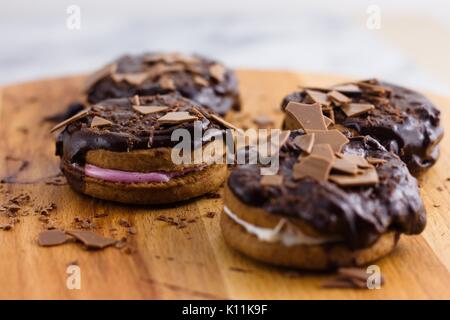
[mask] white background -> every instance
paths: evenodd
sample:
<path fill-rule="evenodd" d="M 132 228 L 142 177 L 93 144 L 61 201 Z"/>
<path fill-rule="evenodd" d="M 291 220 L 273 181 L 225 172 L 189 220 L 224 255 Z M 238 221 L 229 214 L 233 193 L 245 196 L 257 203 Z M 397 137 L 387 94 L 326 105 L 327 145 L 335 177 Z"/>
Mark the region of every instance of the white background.
<path fill-rule="evenodd" d="M 336 73 L 363 78 L 375 76 L 414 87 L 449 95 L 450 71 L 450 1 L 393 1 L 376 1 L 354 0 L 349 1 L 247 0 L 215 0 L 105 1 L 72 0 L 8 1 L 2 0 L 0 4 L 0 84 L 22 81 L 39 78 L 87 72 L 124 53 L 151 50 L 178 50 L 199 53 L 215 57 L 234 67 L 291 69 L 306 72 Z M 73 4 L 81 7 L 81 30 L 70 30 L 66 27 L 67 7 Z M 381 10 L 381 30 L 370 30 L 365 26 L 368 16 L 366 12 L 368 5 L 378 5 Z"/>

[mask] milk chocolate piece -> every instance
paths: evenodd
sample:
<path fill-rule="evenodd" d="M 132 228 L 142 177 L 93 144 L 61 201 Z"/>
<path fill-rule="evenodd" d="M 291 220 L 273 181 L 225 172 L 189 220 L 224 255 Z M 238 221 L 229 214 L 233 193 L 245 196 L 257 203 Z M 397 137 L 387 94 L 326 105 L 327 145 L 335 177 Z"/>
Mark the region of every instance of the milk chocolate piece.
<path fill-rule="evenodd" d="M 88 109 L 86 109 L 67 119 L 56 125 L 52 128 L 50 132 L 53 132 L 66 126 L 70 124 L 87 116 L 88 115 L 90 110 Z"/>
<path fill-rule="evenodd" d="M 67 235 L 64 231 L 55 229 L 56 230 L 46 230 L 41 232 L 38 236 L 38 244 L 41 246 L 55 246 L 63 244 L 72 240 L 73 240 L 73 236 Z"/>
<path fill-rule="evenodd" d="M 347 159 L 335 157 L 332 168 L 333 170 L 337 170 L 348 174 L 357 174 L 358 170 L 358 166 L 354 163 Z"/>
<path fill-rule="evenodd" d="M 156 113 L 168 110 L 170 108 L 166 106 L 144 106 L 136 105 L 132 107 L 134 108 L 133 109 L 140 113 L 145 115 L 150 114 Z"/>
<path fill-rule="evenodd" d="M 338 91 L 334 90 L 328 93 L 328 97 L 334 102 L 340 105 L 341 104 L 347 104 L 351 102 L 352 101 L 351 98 L 348 97 Z"/>
<path fill-rule="evenodd" d="M 351 117 L 359 115 L 365 113 L 374 109 L 375 108 L 373 104 L 361 103 L 350 103 L 341 107 L 347 117 Z"/>
<path fill-rule="evenodd" d="M 330 162 L 333 163 L 335 158 L 334 153 L 330 145 L 328 144 L 314 144 L 310 153 L 312 155 L 313 155 L 325 158 L 326 159 Z"/>
<path fill-rule="evenodd" d="M 315 138 L 315 134 L 313 133 L 310 134 L 300 135 L 294 138 L 293 143 L 299 148 L 303 151 L 309 154 L 311 151 L 314 144 Z"/>
<path fill-rule="evenodd" d="M 345 144 L 349 141 L 339 130 L 334 129 L 332 130 L 311 130 L 310 133 L 314 133 L 314 137 L 315 139 L 314 143 L 317 144 L 330 144 L 334 152 L 340 152 L 340 151 Z"/>
<path fill-rule="evenodd" d="M 357 85 L 353 84 L 345 84 L 343 85 L 337 85 L 332 87 L 332 89 L 340 92 L 343 93 L 351 94 L 352 93 L 360 93 L 362 92 L 360 88 Z"/>
<path fill-rule="evenodd" d="M 334 182 L 341 186 L 367 186 L 374 185 L 380 182 L 376 171 L 374 167 L 370 168 L 364 169 L 362 173 L 355 175 L 333 174 L 329 176 L 330 181 Z"/>
<path fill-rule="evenodd" d="M 330 105 L 330 100 L 329 102 L 327 94 L 324 93 L 319 91 L 311 90 L 305 90 L 305 91 L 307 95 L 314 103 L 318 103 L 322 106 L 326 106 Z"/>
<path fill-rule="evenodd" d="M 160 87 L 164 89 L 173 90 L 177 89 L 176 88 L 175 82 L 169 77 L 168 76 L 164 76 L 160 78 L 159 83 Z"/>
<path fill-rule="evenodd" d="M 117 82 L 121 82 L 124 81 L 130 84 L 135 85 L 141 85 L 148 78 L 148 74 L 143 72 L 139 72 L 141 73 L 130 73 L 118 74 L 116 73 L 112 74 L 112 79 Z"/>
<path fill-rule="evenodd" d="M 165 124 L 170 124 L 187 122 L 194 121 L 198 118 L 197 117 L 190 115 L 189 112 L 169 112 L 164 115 L 156 120 L 160 123 Z"/>
<path fill-rule="evenodd" d="M 69 230 L 71 231 L 67 231 L 67 233 L 75 238 L 79 241 L 83 243 L 88 249 L 103 249 L 116 243 L 116 240 L 109 238 L 104 237 L 97 234 L 91 231 L 79 230 Z"/>
<path fill-rule="evenodd" d="M 109 126 L 113 124 L 112 122 L 108 120 L 101 117 L 95 116 L 92 120 L 90 127 L 92 128 L 95 127 L 100 127 Z"/>
<path fill-rule="evenodd" d="M 327 181 L 330 173 L 331 167 L 331 162 L 327 159 L 323 157 L 314 155 L 310 155 L 301 160 L 299 163 L 294 164 L 293 171 L 293 180 L 299 180 L 308 177 L 315 179 L 317 181 Z"/>
<path fill-rule="evenodd" d="M 209 71 L 212 77 L 218 81 L 220 82 L 224 81 L 226 71 L 223 65 L 219 64 L 215 64 L 209 67 Z"/>
<path fill-rule="evenodd" d="M 290 128 L 293 129 L 297 129 L 302 128 L 306 131 L 313 130 L 326 130 L 327 128 L 323 116 L 321 107 L 319 103 L 310 104 L 306 104 L 291 102 L 286 108 L 287 115 L 291 118 L 291 123 L 296 123 L 298 124 L 296 128 Z"/>

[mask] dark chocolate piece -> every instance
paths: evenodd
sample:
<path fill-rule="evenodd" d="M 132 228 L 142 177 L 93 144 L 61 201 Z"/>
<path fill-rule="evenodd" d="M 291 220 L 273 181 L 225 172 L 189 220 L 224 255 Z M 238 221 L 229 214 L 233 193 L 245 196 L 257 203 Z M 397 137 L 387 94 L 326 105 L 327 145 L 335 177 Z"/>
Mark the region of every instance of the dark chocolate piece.
<path fill-rule="evenodd" d="M 89 77 L 88 84 L 86 90 L 88 101 L 93 104 L 106 99 L 113 98 L 131 97 L 137 94 L 142 96 L 146 95 L 163 94 L 171 92 L 177 92 L 183 96 L 191 99 L 219 114 L 223 115 L 232 108 L 238 110 L 240 106 L 237 79 L 233 71 L 210 59 L 195 55 L 185 55 L 178 53 L 147 53 L 139 55 L 124 55 L 112 63 L 115 67 L 102 68 L 103 72 L 96 72 L 94 77 Z"/>
<path fill-rule="evenodd" d="M 420 197 L 416 179 L 412 177 L 404 163 L 395 155 L 387 150 L 374 139 L 368 136 L 351 138 L 348 144 L 343 147 L 342 151 L 343 155 L 359 155 L 369 158 L 383 159 L 387 162 L 377 164 L 375 169 L 380 183 L 369 186 L 340 186 L 330 181 L 319 181 L 307 177 L 296 181 L 294 175 L 294 168 L 302 151 L 293 143 L 297 136 L 302 135 L 303 131 L 299 130 L 291 133 L 289 140 L 280 150 L 280 168 L 278 174 L 284 177 L 282 184 L 276 188 L 265 188 L 259 183 L 260 175 L 260 167 L 256 165 L 248 165 L 236 167 L 230 175 L 228 182 L 228 187 L 238 199 L 248 205 L 258 207 L 276 215 L 301 219 L 322 234 L 340 237 L 344 243 L 353 249 L 367 248 L 378 240 L 381 235 L 389 231 L 410 234 L 418 234 L 424 229 L 426 218 L 424 206 Z"/>

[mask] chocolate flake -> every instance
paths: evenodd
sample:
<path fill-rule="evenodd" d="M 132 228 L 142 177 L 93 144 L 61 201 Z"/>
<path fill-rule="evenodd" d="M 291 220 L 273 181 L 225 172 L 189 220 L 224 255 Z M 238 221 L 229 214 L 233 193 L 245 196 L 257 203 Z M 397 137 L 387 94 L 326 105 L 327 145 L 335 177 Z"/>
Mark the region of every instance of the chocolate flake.
<path fill-rule="evenodd" d="M 67 233 L 75 238 L 79 241 L 83 243 L 88 249 L 103 249 L 116 243 L 116 240 L 109 238 L 104 237 L 97 234 L 93 232 L 89 231 L 73 230 L 69 230 L 71 231 L 67 231 Z"/>
<path fill-rule="evenodd" d="M 310 153 L 310 154 L 328 159 L 328 161 L 333 162 L 335 158 L 334 153 L 330 145 L 328 144 L 314 144 Z"/>
<path fill-rule="evenodd" d="M 348 118 L 349 117 L 356 116 L 364 113 L 374 109 L 376 107 L 372 104 L 362 103 L 350 103 L 350 104 L 342 106 L 341 108 Z"/>
<path fill-rule="evenodd" d="M 167 76 L 164 76 L 160 78 L 159 82 L 159 86 L 163 89 L 171 90 L 175 90 L 176 88 L 175 82 L 171 78 Z"/>
<path fill-rule="evenodd" d="M 295 145 L 303 151 L 309 154 L 311 151 L 314 144 L 315 136 L 314 132 L 309 134 L 307 134 L 295 137 L 293 141 L 294 145 Z"/>
<path fill-rule="evenodd" d="M 354 84 L 346 84 L 342 85 L 333 86 L 332 89 L 343 93 L 360 93 L 361 91 L 361 89 L 357 86 Z"/>
<path fill-rule="evenodd" d="M 113 124 L 112 122 L 108 120 L 101 117 L 96 116 L 92 119 L 90 127 L 92 128 L 95 127 L 100 127 L 109 126 Z"/>
<path fill-rule="evenodd" d="M 292 129 L 297 129 L 302 128 L 306 131 L 313 130 L 326 130 L 327 128 L 323 116 L 321 107 L 319 103 L 309 104 L 304 104 L 290 101 L 286 108 L 286 112 L 288 116 L 286 119 L 287 126 Z"/>
<path fill-rule="evenodd" d="M 38 236 L 38 244 L 45 247 L 61 245 L 73 240 L 73 236 L 67 235 L 64 231 L 60 230 L 45 230 L 47 231 L 42 231 Z"/>
<path fill-rule="evenodd" d="M 133 109 L 138 112 L 145 115 L 156 113 L 168 110 L 170 108 L 166 106 L 147 106 L 133 105 Z"/>
<path fill-rule="evenodd" d="M 338 104 L 347 104 L 351 102 L 352 101 L 351 98 L 348 97 L 338 91 L 334 90 L 328 93 L 328 97 L 334 102 Z"/>
<path fill-rule="evenodd" d="M 211 76 L 219 82 L 220 82 L 224 81 L 225 77 L 226 70 L 224 66 L 220 64 L 215 64 L 209 67 L 209 69 Z"/>
<path fill-rule="evenodd" d="M 281 186 L 283 181 L 283 176 L 279 175 L 263 175 L 260 180 L 260 184 L 263 186 Z"/>
<path fill-rule="evenodd" d="M 355 175 L 333 174 L 329 176 L 329 180 L 332 181 L 341 186 L 368 186 L 377 184 L 379 181 L 378 175 L 375 168 L 371 167 L 371 168 L 364 169 L 361 173 Z"/>
<path fill-rule="evenodd" d="M 67 119 L 54 126 L 50 131 L 51 132 L 53 132 L 66 126 L 74 122 L 87 116 L 88 115 L 90 110 L 88 109 L 86 109 Z"/>
<path fill-rule="evenodd" d="M 331 170 L 331 162 L 327 159 L 319 156 L 311 155 L 306 157 L 299 162 L 296 163 L 293 168 L 293 179 L 296 180 L 302 179 L 306 177 L 310 177 L 318 181 L 327 181 Z"/>
<path fill-rule="evenodd" d="M 128 84 L 137 85 L 141 85 L 148 77 L 149 76 L 147 72 L 141 72 L 137 73 L 130 73 L 118 74 L 116 73 L 112 74 L 112 77 L 115 82 L 120 82 L 124 81 L 130 83 Z"/>
<path fill-rule="evenodd" d="M 157 121 L 163 124 L 165 123 L 170 124 L 187 122 L 194 121 L 198 118 L 197 117 L 190 115 L 189 112 L 170 112 L 168 113 L 167 113 L 163 116 L 159 118 L 158 119 Z"/>
<path fill-rule="evenodd" d="M 354 163 L 346 159 L 336 157 L 333 163 L 332 169 L 335 170 L 337 170 L 342 172 L 354 175 L 357 174 L 358 170 L 358 166 Z"/>
<path fill-rule="evenodd" d="M 344 134 L 343 134 L 338 130 L 334 129 L 332 130 L 312 130 L 311 133 L 314 133 L 314 144 L 330 144 L 334 152 L 340 152 L 340 151 L 345 144 L 349 142 L 349 141 Z"/>
<path fill-rule="evenodd" d="M 194 82 L 199 85 L 203 87 L 205 87 L 209 86 L 209 82 L 204 78 L 198 75 L 197 75 L 193 77 Z"/>
<path fill-rule="evenodd" d="M 330 118 L 326 116 L 323 116 L 325 123 L 325 124 L 327 128 L 332 124 L 334 124 L 334 120 L 333 120 Z"/>
<path fill-rule="evenodd" d="M 314 103 L 318 103 L 323 106 L 329 106 L 330 104 L 327 94 L 324 93 L 319 91 L 311 90 L 305 90 L 305 91 L 308 96 Z"/>
<path fill-rule="evenodd" d="M 375 165 L 379 164 L 383 164 L 387 162 L 387 160 L 383 159 L 376 158 L 372 157 L 367 157 L 366 159 L 369 164 Z"/>

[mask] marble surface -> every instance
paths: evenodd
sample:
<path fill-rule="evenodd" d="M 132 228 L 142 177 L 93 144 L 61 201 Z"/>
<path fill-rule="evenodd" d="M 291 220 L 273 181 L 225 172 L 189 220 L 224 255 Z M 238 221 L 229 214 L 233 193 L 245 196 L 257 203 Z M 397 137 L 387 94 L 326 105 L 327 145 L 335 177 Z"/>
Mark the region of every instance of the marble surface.
<path fill-rule="evenodd" d="M 376 77 L 442 94 L 449 94 L 449 83 L 439 77 L 433 72 L 417 63 L 408 52 L 387 37 L 383 19 L 394 19 L 406 11 L 410 15 L 419 14 L 429 19 L 442 21 L 444 28 L 450 28 L 441 6 L 439 10 L 418 1 L 399 2 L 377 1 L 381 11 L 381 29 L 372 31 L 366 27 L 367 7 L 370 3 L 366 1 L 343 1 L 339 7 L 336 1 L 319 1 L 315 4 L 284 0 L 267 2 L 251 0 L 243 3 L 232 0 L 224 4 L 203 0 L 190 2 L 171 0 L 162 3 L 158 1 L 122 1 L 110 3 L 106 1 L 55 1 L 45 0 L 37 2 L 20 0 L 13 3 L 2 1 L 0 5 L 0 34 L 3 44 L 0 48 L 0 84 L 23 81 L 32 79 L 87 72 L 124 53 L 151 50 L 175 50 L 199 53 L 215 57 L 234 67 L 271 69 L 289 69 L 306 72 L 337 73 L 359 78 Z M 67 7 L 71 4 L 77 4 L 81 10 L 81 30 L 71 30 L 66 27 Z M 440 3 L 450 8 L 448 1 Z"/>

